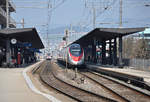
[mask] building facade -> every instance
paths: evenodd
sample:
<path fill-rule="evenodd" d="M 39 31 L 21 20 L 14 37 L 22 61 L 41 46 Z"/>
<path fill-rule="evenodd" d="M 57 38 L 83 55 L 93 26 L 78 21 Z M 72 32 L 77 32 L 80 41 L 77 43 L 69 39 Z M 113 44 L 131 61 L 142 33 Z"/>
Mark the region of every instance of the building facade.
<path fill-rule="evenodd" d="M 6 28 L 7 20 L 7 11 L 6 13 L 7 9 L 6 2 L 7 0 L 0 0 L 0 29 L 2 29 Z M 8 11 L 9 19 L 9 27 L 12 28 L 16 28 L 16 23 L 14 19 L 10 16 L 12 12 L 16 12 L 16 8 L 13 2 L 11 1 L 13 0 L 8 0 L 8 10 L 9 12 Z"/>

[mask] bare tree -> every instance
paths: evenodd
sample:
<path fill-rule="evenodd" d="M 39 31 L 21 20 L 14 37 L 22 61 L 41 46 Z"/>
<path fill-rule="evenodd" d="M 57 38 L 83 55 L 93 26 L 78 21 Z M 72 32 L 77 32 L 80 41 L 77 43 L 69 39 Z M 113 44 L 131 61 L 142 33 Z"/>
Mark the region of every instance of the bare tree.
<path fill-rule="evenodd" d="M 146 59 L 150 58 L 149 52 L 148 49 L 149 48 L 148 41 L 144 39 L 135 39 L 132 37 L 126 37 L 128 38 L 124 38 L 123 45 L 123 54 L 124 58 L 133 58 Z"/>
<path fill-rule="evenodd" d="M 148 41 L 144 39 L 140 39 L 138 40 L 137 41 L 135 46 L 135 50 L 134 57 L 137 58 L 144 59 L 148 59 L 150 56 L 149 57 L 148 46 Z"/>
<path fill-rule="evenodd" d="M 123 57 L 126 58 L 131 58 L 132 56 L 133 49 L 134 45 L 134 42 L 133 37 L 126 37 L 125 39 L 124 37 L 123 44 Z"/>

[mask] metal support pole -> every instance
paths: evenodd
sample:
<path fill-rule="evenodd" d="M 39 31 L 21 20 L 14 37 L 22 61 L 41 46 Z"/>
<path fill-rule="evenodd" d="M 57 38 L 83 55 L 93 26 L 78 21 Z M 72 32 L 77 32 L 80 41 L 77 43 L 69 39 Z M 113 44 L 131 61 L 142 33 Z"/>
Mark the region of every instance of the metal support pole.
<path fill-rule="evenodd" d="M 116 66 L 117 64 L 117 49 L 116 38 L 114 38 L 113 53 L 113 65 Z"/>
<path fill-rule="evenodd" d="M 122 37 L 123 36 L 119 37 L 119 67 L 123 67 L 122 58 Z"/>
<path fill-rule="evenodd" d="M 67 73 L 67 69 L 68 65 L 67 67 L 68 60 L 68 56 L 67 53 L 68 49 L 67 48 L 69 35 L 69 31 L 67 30 L 65 31 L 66 35 L 66 71 Z"/>
<path fill-rule="evenodd" d="M 122 27 L 122 6 L 123 2 L 124 1 L 120 0 L 120 24 L 119 25 L 121 29 Z"/>
<path fill-rule="evenodd" d="M 75 69 L 75 78 L 77 78 L 77 66 Z"/>
<path fill-rule="evenodd" d="M 111 47 L 112 49 L 111 41 L 110 39 L 109 42 L 109 63 L 111 66 L 112 62 L 112 50 Z"/>
<path fill-rule="evenodd" d="M 70 24 L 70 36 L 72 36 L 72 24 Z"/>
<path fill-rule="evenodd" d="M 102 41 L 102 64 L 106 64 L 106 41 Z"/>
<path fill-rule="evenodd" d="M 67 73 L 67 69 L 68 65 L 67 67 L 68 60 L 67 51 L 67 46 L 66 48 L 66 68 L 65 69 Z M 65 44 L 67 45 L 67 43 Z"/>
<path fill-rule="evenodd" d="M 11 60 L 10 53 L 10 39 L 8 37 L 6 40 L 6 62 L 8 66 L 10 63 L 10 58 Z"/>
<path fill-rule="evenodd" d="M 24 19 L 23 17 L 22 22 L 22 28 L 24 28 L 24 23 L 25 25 Z"/>
<path fill-rule="evenodd" d="M 6 22 L 6 28 L 9 28 L 9 0 L 6 0 L 6 17 L 7 15 Z"/>
<path fill-rule="evenodd" d="M 94 8 L 93 6 L 93 29 L 95 29 L 96 16 L 95 6 Z"/>
<path fill-rule="evenodd" d="M 92 50 L 92 52 L 93 62 L 96 63 L 96 39 L 93 39 Z"/>

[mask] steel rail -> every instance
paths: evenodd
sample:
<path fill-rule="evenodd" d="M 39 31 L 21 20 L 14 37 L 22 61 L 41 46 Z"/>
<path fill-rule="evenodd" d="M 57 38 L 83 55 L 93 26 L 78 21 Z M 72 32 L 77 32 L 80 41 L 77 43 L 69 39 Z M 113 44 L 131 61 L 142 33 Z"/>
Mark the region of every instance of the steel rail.
<path fill-rule="evenodd" d="M 90 79 L 98 83 L 103 86 L 107 89 L 111 91 L 117 95 L 118 95 L 126 101 L 129 102 L 129 101 L 133 101 L 135 100 L 131 98 L 134 98 L 126 95 L 121 94 L 124 92 L 121 90 L 129 90 L 125 93 L 131 95 L 131 96 L 134 95 L 141 96 L 145 97 L 142 99 L 142 97 L 136 97 L 136 101 L 138 98 L 139 102 L 141 100 L 144 100 L 149 101 L 150 99 L 150 95 L 142 92 L 134 88 L 132 88 L 124 84 L 118 82 L 109 78 L 94 72 L 90 71 L 88 72 L 92 75 L 85 74 L 81 73 Z M 116 89 L 114 91 L 113 87 L 112 90 L 110 86 L 107 86 L 109 80 L 110 82 L 113 86 L 112 82 L 115 83 L 114 86 L 119 89 Z M 108 81 L 103 82 L 102 83 L 102 79 L 100 83 L 100 79 L 90 76 L 93 75 L 94 75 L 100 78 L 103 78 Z M 107 84 L 105 83 L 107 82 Z M 120 90 L 119 88 L 120 86 Z"/>
<path fill-rule="evenodd" d="M 90 102 L 92 101 L 97 102 L 101 101 L 104 102 L 102 101 L 111 102 L 116 102 L 115 100 L 111 99 L 95 94 L 93 94 L 93 93 L 79 88 L 67 83 L 65 83 L 61 80 L 57 78 L 56 79 L 55 72 L 51 72 L 53 71 L 49 68 L 52 67 L 47 63 L 43 69 L 40 74 L 40 76 L 42 80 L 43 81 L 50 86 L 60 92 L 78 101 L 83 102 Z"/>

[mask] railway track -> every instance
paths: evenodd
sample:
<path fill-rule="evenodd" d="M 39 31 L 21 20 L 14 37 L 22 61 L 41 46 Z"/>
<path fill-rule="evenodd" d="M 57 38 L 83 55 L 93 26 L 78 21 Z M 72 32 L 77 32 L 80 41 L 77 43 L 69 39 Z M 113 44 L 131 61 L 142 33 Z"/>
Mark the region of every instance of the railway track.
<path fill-rule="evenodd" d="M 114 80 L 109 79 L 106 77 L 97 73 L 90 71 L 86 71 L 88 72 L 81 72 L 81 74 L 88 78 L 92 80 L 97 84 L 103 87 L 108 91 L 112 93 L 112 95 L 116 97 L 117 101 L 122 102 L 150 102 L 150 97 L 149 95 L 136 90 L 131 88 L 119 83 L 114 81 Z"/>
<path fill-rule="evenodd" d="M 55 75 L 56 73 L 54 69 L 53 69 L 51 64 L 49 63 L 51 62 L 46 62 L 44 67 L 40 74 L 41 79 L 47 84 L 52 87 L 64 94 L 65 94 L 70 97 L 78 101 L 83 102 L 118 102 L 116 101 L 115 100 L 104 97 L 90 92 L 76 87 L 66 83 L 58 79 L 57 78 Z"/>

